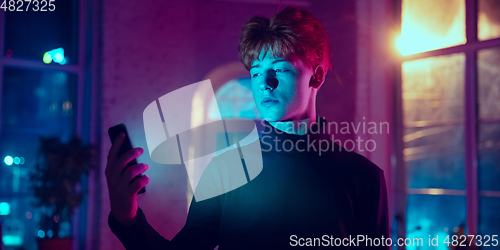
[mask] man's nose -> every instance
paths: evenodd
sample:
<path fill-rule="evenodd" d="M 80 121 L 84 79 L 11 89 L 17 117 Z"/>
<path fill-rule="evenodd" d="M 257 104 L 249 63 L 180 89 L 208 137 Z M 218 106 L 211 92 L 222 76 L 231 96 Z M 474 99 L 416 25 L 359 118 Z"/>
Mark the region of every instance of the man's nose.
<path fill-rule="evenodd" d="M 277 88 L 279 83 L 277 78 L 276 77 L 276 72 L 273 70 L 269 70 L 266 72 L 266 76 L 264 81 L 262 81 L 260 86 L 261 90 L 271 90 L 271 91 Z"/>

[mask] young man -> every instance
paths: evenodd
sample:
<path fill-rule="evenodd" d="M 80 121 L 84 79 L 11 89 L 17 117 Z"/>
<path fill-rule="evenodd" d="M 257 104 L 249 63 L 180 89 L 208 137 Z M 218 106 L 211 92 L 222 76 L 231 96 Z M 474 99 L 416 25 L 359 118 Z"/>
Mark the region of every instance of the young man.
<path fill-rule="evenodd" d="M 349 151 L 332 142 L 325 119 L 316 116 L 316 96 L 331 66 L 326 34 L 321 24 L 312 14 L 304 10 L 288 7 L 270 19 L 259 17 L 251 18 L 243 28 L 238 48 L 242 62 L 250 72 L 252 90 L 256 105 L 264 120 L 264 130 L 261 137 L 263 169 L 259 175 L 247 184 L 229 192 L 209 199 L 196 201 L 196 195 L 191 204 L 185 226 L 172 240 L 165 239 L 149 225 L 144 214 L 137 204 L 137 192 L 149 182 L 148 177 L 144 176 L 132 182 L 133 177 L 145 171 L 149 166 L 139 163 L 120 174 L 126 163 L 144 153 L 142 149 L 136 148 L 119 157 L 116 156 L 124 136 L 117 138 L 110 150 L 106 170 L 111 206 L 108 224 L 127 249 L 214 249 L 218 244 L 220 249 L 281 249 L 300 246 L 355 248 L 371 244 L 389 236 L 387 208 L 387 195 L 383 171 L 364 157 Z M 319 151 L 327 146 L 323 142 L 328 142 L 328 152 Z"/>

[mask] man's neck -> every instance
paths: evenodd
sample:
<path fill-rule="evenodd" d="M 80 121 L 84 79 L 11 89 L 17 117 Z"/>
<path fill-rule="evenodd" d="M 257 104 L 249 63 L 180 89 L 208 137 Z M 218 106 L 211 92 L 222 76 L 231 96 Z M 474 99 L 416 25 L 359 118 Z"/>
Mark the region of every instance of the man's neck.
<path fill-rule="evenodd" d="M 309 118 L 301 120 L 283 121 L 269 122 L 272 126 L 279 130 L 289 134 L 303 135 L 308 133 L 313 123 L 317 122 L 317 118 L 318 117 L 314 116 L 314 119 Z"/>

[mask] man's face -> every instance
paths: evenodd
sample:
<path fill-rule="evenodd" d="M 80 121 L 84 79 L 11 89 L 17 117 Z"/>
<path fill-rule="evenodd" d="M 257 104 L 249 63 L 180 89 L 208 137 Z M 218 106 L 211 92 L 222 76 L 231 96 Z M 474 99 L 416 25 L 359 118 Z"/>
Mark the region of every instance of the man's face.
<path fill-rule="evenodd" d="M 275 58 L 270 51 L 263 58 L 264 50 L 259 54 L 259 59 L 254 61 L 250 70 L 251 78 L 251 86 L 254 99 L 260 113 L 265 120 L 270 122 L 279 121 L 301 120 L 307 118 L 307 115 L 315 101 L 314 88 L 310 86 L 310 81 L 313 74 L 312 69 L 301 60 L 291 61 L 293 62 L 286 61 L 282 58 Z"/>

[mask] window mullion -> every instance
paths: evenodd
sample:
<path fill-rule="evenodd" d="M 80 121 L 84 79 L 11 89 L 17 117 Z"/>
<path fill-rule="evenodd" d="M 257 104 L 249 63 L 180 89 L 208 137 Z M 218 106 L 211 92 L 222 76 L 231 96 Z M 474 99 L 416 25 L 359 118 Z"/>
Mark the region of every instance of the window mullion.
<path fill-rule="evenodd" d="M 464 91 L 465 101 L 465 143 L 465 171 L 466 187 L 467 219 L 467 225 L 469 230 L 469 234 L 478 234 L 478 210 L 477 155 L 477 83 L 477 62 L 476 51 L 466 51 L 465 79 L 465 87 Z M 467 44 L 476 43 L 477 41 L 477 0 L 466 0 L 466 32 Z"/>
<path fill-rule="evenodd" d="M 402 81 L 402 62 L 398 62 L 396 61 L 393 67 L 393 73 L 392 77 L 394 86 L 393 96 L 394 106 L 393 121 L 396 128 L 394 131 L 393 142 L 393 159 L 395 159 L 393 175 L 394 173 L 395 177 L 391 179 L 395 182 L 393 185 L 394 189 L 393 193 L 394 197 L 394 214 L 396 222 L 396 238 L 402 238 L 406 237 L 406 221 L 407 199 L 407 189 L 408 191 L 407 175 L 403 152 L 404 146 L 403 137 L 404 133 L 403 116 Z M 399 33 L 401 33 L 402 0 L 393 0 L 393 13 L 392 18 L 394 23 L 398 24 Z M 398 246 L 398 250 L 404 250 L 405 246 Z M 393 234 L 392 236 L 393 240 L 395 237 Z"/>

